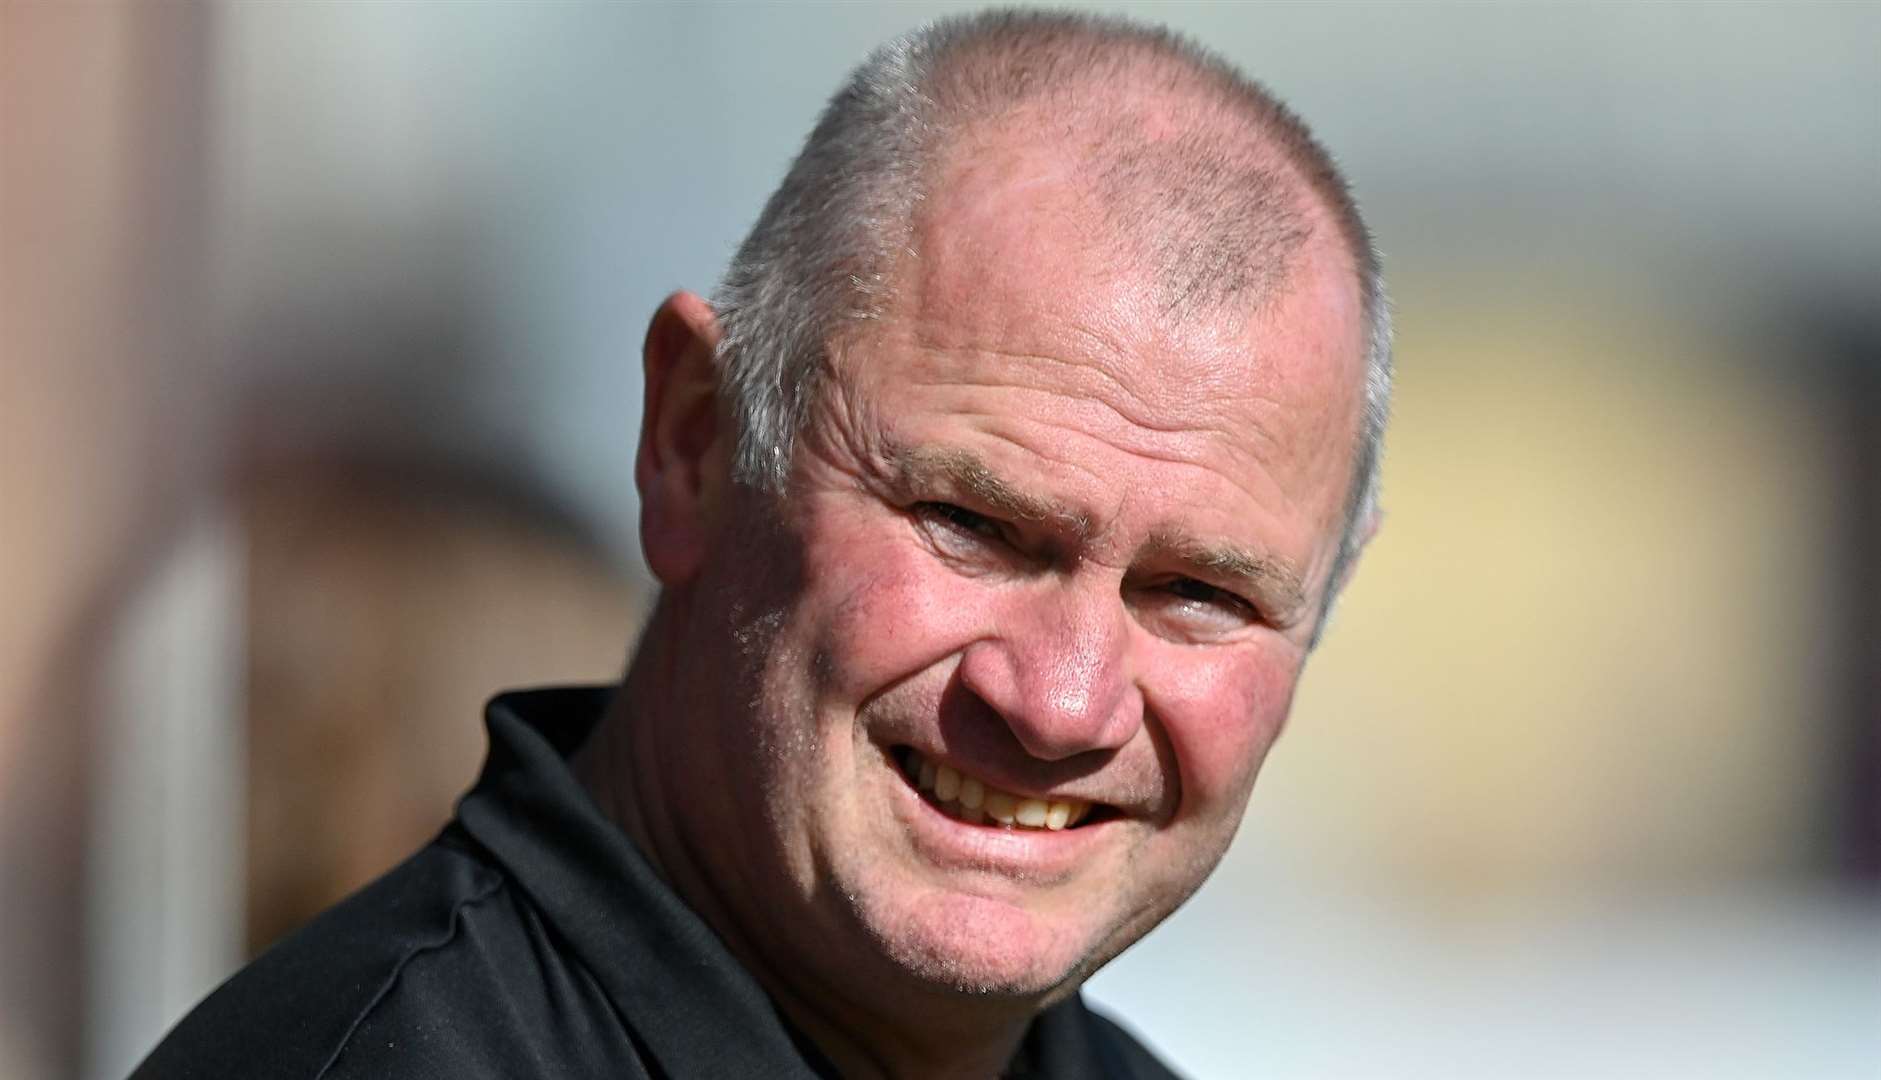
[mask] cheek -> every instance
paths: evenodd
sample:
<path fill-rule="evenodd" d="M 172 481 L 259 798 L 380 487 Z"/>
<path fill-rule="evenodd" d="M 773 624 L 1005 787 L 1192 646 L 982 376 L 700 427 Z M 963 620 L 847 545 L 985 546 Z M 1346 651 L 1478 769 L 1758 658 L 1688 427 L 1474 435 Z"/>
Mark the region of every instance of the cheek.
<path fill-rule="evenodd" d="M 981 620 L 973 603 L 974 587 L 948 572 L 899 534 L 894 521 L 873 529 L 832 530 L 829 540 L 811 546 L 811 589 L 827 595 L 809 635 L 815 647 L 814 669 L 819 673 L 823 697 L 855 705 L 965 649 Z"/>
<path fill-rule="evenodd" d="M 1181 777 L 1182 803 L 1179 812 L 1184 818 L 1228 814 L 1238 818 L 1264 757 L 1285 724 L 1299 664 L 1278 646 L 1251 658 L 1245 655 L 1196 658 L 1170 662 L 1164 669 L 1171 676 L 1156 687 L 1146 702 L 1161 723 Z"/>

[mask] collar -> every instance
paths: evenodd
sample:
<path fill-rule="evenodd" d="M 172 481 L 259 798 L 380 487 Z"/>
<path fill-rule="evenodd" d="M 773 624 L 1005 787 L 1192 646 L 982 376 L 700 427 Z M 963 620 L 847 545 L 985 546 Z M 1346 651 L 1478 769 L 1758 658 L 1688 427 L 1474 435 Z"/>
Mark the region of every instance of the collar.
<path fill-rule="evenodd" d="M 613 687 L 571 687 L 506 693 L 494 699 L 485 710 L 491 750 L 478 783 L 459 805 L 458 817 L 467 831 L 493 855 L 595 978 L 629 1028 L 666 1075 L 802 1077 L 835 1075 L 812 1049 L 798 1041 L 763 990 L 730 955 L 714 932 L 656 875 L 630 840 L 602 813 L 566 766 L 565 757 L 576 749 L 605 710 Z"/>

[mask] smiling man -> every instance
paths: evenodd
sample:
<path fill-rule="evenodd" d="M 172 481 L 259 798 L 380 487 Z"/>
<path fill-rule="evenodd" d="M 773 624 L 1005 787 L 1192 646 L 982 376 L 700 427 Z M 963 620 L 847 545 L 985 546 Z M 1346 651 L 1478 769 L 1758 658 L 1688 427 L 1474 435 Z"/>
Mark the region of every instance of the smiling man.
<path fill-rule="evenodd" d="M 879 51 L 840 91 L 737 257 L 715 303 L 681 292 L 656 313 L 645 346 L 645 419 L 636 467 L 645 554 L 664 591 L 620 689 L 509 694 L 491 705 L 491 763 L 443 837 L 399 870 L 273 951 L 215 996 L 145 1064 L 149 1075 L 1151 1076 L 1162 1067 L 1077 998 L 1082 981 L 1183 903 L 1226 851 L 1332 600 L 1369 532 L 1389 370 L 1385 306 L 1367 233 L 1329 159 L 1290 112 L 1216 59 L 1156 30 L 1062 14 L 997 14 L 943 22 Z"/>

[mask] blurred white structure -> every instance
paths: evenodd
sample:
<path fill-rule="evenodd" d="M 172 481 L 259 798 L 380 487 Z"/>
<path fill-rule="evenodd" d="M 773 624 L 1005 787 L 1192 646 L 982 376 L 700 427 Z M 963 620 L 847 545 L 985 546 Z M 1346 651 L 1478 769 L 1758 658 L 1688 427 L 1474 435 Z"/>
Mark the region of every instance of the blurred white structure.
<path fill-rule="evenodd" d="M 190 528 L 129 603 L 101 665 L 105 689 L 101 721 L 94 844 L 88 854 L 89 1017 L 87 1077 L 125 1076 L 150 1049 L 154 1034 L 168 1029 L 243 960 L 243 650 L 242 555 L 239 536 L 229 521 L 211 516 Z"/>

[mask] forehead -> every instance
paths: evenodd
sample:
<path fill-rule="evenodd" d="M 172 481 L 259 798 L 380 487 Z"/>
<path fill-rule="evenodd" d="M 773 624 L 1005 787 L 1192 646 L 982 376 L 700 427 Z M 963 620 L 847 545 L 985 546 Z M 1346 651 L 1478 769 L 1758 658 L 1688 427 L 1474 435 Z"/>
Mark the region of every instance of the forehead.
<path fill-rule="evenodd" d="M 970 129 L 948 146 L 926 178 L 928 193 L 915 210 L 910 249 L 892 272 L 901 314 L 943 312 L 956 323 L 1044 302 L 1048 309 L 1023 312 L 1041 317 L 1056 313 L 1089 328 L 1126 327 L 1171 353 L 1213 360 L 1216 353 L 1237 352 L 1240 376 L 1298 379 L 1309 372 L 1284 366 L 1290 357 L 1325 361 L 1289 350 L 1255 358 L 1245 351 L 1256 314 L 1276 315 L 1288 292 L 1311 288 L 1320 295 L 1283 313 L 1287 322 L 1327 321 L 1357 331 L 1357 280 L 1339 230 L 1290 165 L 1266 150 L 1196 151 L 1196 131 L 1157 124 L 1158 110 L 1138 106 L 1126 118 L 1068 119 L 1056 139 L 1038 139 L 1035 132 L 1059 122 L 1049 113 Z M 1274 273 L 1253 275 L 1264 284 L 1213 303 L 1185 303 L 1166 289 L 1172 268 L 1155 264 L 1173 255 L 1178 278 L 1194 267 L 1215 264 L 1223 275 L 1265 262 Z M 1219 266 L 1217 246 L 1240 242 L 1247 248 L 1239 266 Z M 1248 225 L 1249 216 L 1275 218 L 1281 237 Z M 1213 212 L 1179 204 L 1199 198 L 1222 204 Z M 1303 251 L 1288 242 L 1294 229 L 1306 234 Z M 1196 191 L 1176 191 L 1187 180 Z"/>

